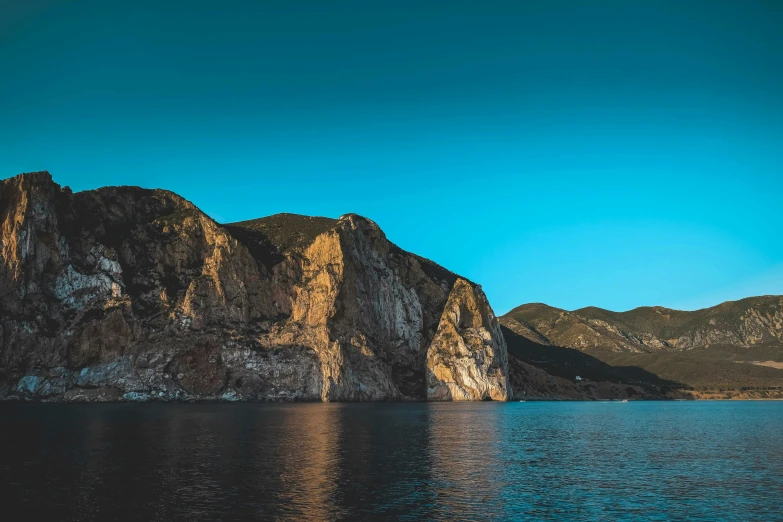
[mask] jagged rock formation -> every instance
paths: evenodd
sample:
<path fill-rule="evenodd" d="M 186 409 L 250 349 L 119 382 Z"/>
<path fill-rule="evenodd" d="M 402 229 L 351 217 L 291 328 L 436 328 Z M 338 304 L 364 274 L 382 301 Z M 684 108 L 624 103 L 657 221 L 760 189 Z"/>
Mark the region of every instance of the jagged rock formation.
<path fill-rule="evenodd" d="M 590 307 L 572 311 L 562 310 L 538 303 L 519 306 L 501 318 L 503 327 L 537 345 L 571 348 L 588 354 L 614 367 L 642 369 L 687 388 L 696 388 L 701 391 L 718 390 L 747 391 L 751 389 L 778 390 L 783 395 L 783 296 L 760 296 L 721 304 L 710 308 L 689 312 L 657 307 L 644 307 L 621 313 Z"/>
<path fill-rule="evenodd" d="M 53 182 L 47 172 L 19 175 L 0 183 L 0 318 L 0 397 L 57 400 L 119 400 L 222 399 L 351 401 L 356 400 L 506 400 L 511 396 L 505 340 L 490 306 L 479 286 L 390 243 L 374 221 L 349 213 L 338 220 L 285 215 L 222 226 L 172 192 L 115 186 L 75 194 Z"/>
<path fill-rule="evenodd" d="M 486 298 L 482 292 L 462 279 L 455 281 L 440 321 L 437 332 L 430 345 L 427 355 L 428 381 L 428 398 L 434 400 L 505 400 L 509 395 L 507 351 L 503 335 Z"/>

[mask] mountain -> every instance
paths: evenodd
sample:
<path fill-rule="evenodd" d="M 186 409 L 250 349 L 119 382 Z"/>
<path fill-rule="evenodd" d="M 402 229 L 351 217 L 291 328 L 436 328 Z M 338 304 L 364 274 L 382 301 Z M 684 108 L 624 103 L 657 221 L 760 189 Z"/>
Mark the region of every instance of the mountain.
<path fill-rule="evenodd" d="M 632 373 L 645 372 L 660 380 L 667 389 L 682 389 L 697 397 L 727 398 L 756 396 L 763 397 L 783 395 L 783 296 L 760 296 L 725 303 L 709 308 L 690 312 L 658 307 L 643 307 L 624 312 L 614 312 L 593 307 L 568 311 L 537 303 L 519 306 L 500 318 L 508 339 L 518 336 L 536 347 L 539 364 L 551 372 L 561 370 L 566 366 L 556 350 L 572 349 L 606 363 L 614 371 L 630 378 Z"/>
<path fill-rule="evenodd" d="M 0 185 L 0 398 L 75 401 L 110 400 L 303 400 L 326 401 L 387 400 L 506 400 L 512 397 L 505 338 L 481 287 L 393 244 L 373 221 L 351 213 L 335 219 L 282 214 L 228 225 L 218 224 L 191 203 L 172 192 L 131 187 L 109 187 L 76 193 L 55 183 L 46 171 L 6 178 Z"/>
<path fill-rule="evenodd" d="M 480 286 L 428 260 L 395 246 L 372 220 L 350 213 L 337 219 L 284 214 L 230 224 L 218 224 L 185 199 L 169 191 L 122 186 L 74 193 L 55 183 L 46 171 L 15 176 L 0 183 L 0 400 L 94 401 L 158 400 L 367 401 L 376 400 L 645 399 L 710 395 L 682 392 L 699 384 L 706 390 L 718 387 L 714 372 L 720 369 L 732 385 L 769 389 L 780 384 L 780 297 L 710 313 L 642 309 L 621 314 L 595 309 L 568 312 L 541 305 L 523 305 L 498 320 Z"/>

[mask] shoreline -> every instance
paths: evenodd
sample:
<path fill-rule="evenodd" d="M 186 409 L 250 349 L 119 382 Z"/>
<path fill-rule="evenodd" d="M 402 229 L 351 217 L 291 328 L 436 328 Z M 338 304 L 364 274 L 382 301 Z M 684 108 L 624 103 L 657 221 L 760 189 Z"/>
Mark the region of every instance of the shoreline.
<path fill-rule="evenodd" d="M 187 400 L 101 400 L 86 401 L 70 400 L 66 401 L 58 400 L 33 400 L 21 398 L 12 398 L 0 399 L 0 404 L 107 404 L 199 404 L 203 405 L 214 404 L 339 404 L 480 404 L 542 403 L 619 403 L 682 402 L 694 403 L 699 402 L 766 402 L 783 401 L 783 397 L 777 398 L 702 399 L 559 399 L 532 399 L 500 401 L 442 401 L 408 400 L 352 401 L 311 401 L 279 400 L 260 400 L 256 399 L 244 400 L 199 399 Z"/>

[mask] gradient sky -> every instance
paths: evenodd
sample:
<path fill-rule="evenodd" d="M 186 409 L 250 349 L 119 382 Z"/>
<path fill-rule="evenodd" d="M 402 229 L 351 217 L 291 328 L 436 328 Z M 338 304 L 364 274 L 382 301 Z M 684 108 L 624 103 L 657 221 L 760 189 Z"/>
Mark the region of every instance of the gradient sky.
<path fill-rule="evenodd" d="M 79 190 L 118 184 L 168 188 L 186 197 L 221 223 L 284 212 L 331 216 L 354 212 L 373 218 L 396 243 L 482 284 L 498 314 L 524 302 L 543 302 L 570 309 L 592 305 L 618 310 L 653 304 L 690 309 L 751 295 L 783 293 L 783 1 L 492 1 L 458 2 L 358 1 L 166 2 L 0 0 L 0 177 L 47 169 L 60 184 Z"/>

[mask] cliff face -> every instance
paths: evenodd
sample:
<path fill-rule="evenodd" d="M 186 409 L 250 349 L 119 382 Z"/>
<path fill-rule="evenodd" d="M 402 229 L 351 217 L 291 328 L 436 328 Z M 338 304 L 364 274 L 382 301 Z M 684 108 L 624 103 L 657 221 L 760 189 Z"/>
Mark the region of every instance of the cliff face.
<path fill-rule="evenodd" d="M 223 399 L 228 400 L 507 400 L 511 394 L 505 341 L 497 321 L 480 287 L 390 243 L 374 222 L 351 213 L 337 220 L 284 215 L 222 226 L 172 192 L 115 186 L 76 194 L 55 184 L 47 172 L 15 176 L 0 183 L 0 228 L 2 244 L 0 271 L 0 397 L 69 400 Z"/>
<path fill-rule="evenodd" d="M 453 286 L 440 321 L 437 332 L 429 347 L 427 354 L 428 382 L 428 398 L 434 400 L 505 400 L 509 397 L 508 366 L 507 350 L 503 335 L 486 298 L 481 290 L 460 279 Z"/>

